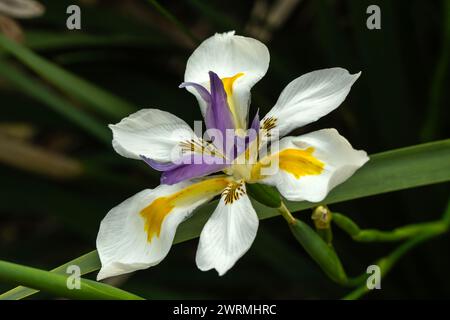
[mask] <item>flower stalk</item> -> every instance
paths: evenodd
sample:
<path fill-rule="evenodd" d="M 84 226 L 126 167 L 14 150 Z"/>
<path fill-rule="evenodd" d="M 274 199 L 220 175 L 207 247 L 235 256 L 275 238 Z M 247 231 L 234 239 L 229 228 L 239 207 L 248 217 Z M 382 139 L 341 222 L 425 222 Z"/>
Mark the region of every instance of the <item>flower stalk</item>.
<path fill-rule="evenodd" d="M 278 210 L 283 217 L 288 223 L 290 225 L 295 225 L 297 221 L 293 216 L 289 210 L 286 206 L 282 200 L 281 203 L 280 207 L 278 207 Z"/>

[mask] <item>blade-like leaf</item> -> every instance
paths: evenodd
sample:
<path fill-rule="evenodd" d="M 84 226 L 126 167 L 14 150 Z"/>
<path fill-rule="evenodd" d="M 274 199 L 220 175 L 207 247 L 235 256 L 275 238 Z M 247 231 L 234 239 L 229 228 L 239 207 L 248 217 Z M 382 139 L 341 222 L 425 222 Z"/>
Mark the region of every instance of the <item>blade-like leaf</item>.
<path fill-rule="evenodd" d="M 80 285 L 79 289 L 76 288 L 70 289 L 67 283 L 71 281 L 68 274 L 64 275 L 41 270 L 0 260 L 0 280 L 14 284 L 22 284 L 51 293 L 58 296 L 75 299 L 109 299 L 132 300 L 140 300 L 140 297 L 125 291 L 105 284 L 90 280 L 84 279 L 80 279 Z"/>
<path fill-rule="evenodd" d="M 100 261 L 96 250 L 95 250 L 68 262 L 50 271 L 59 274 L 65 274 L 68 267 L 72 265 L 77 265 L 80 269 L 80 275 L 88 274 L 89 273 L 98 270 L 100 266 Z M 0 300 L 17 300 L 22 299 L 36 293 L 40 291 L 38 290 L 22 286 L 19 286 L 1 295 L 0 296 Z"/>
<path fill-rule="evenodd" d="M 325 200 L 320 203 L 330 204 L 358 198 L 426 185 L 449 181 L 450 177 L 450 139 L 389 151 L 372 155 L 369 162 L 347 181 L 333 190 Z M 203 226 L 218 202 L 214 201 L 197 209 L 195 214 L 178 228 L 174 243 L 180 243 L 198 237 Z M 264 219 L 279 215 L 278 210 L 267 207 L 253 200 L 255 209 L 260 219 Z M 317 206 L 317 203 L 301 202 L 288 202 L 286 207 L 293 212 Z M 100 269 L 100 261 L 93 259 L 97 255 L 94 251 L 86 255 L 87 259 L 93 263 L 86 271 L 90 272 Z M 0 298 L 8 297 L 13 290 L 0 296 Z M 83 260 L 83 256 L 78 259 Z"/>
<path fill-rule="evenodd" d="M 81 100 L 105 115 L 114 118 L 119 118 L 133 112 L 134 108 L 125 101 L 115 96 L 108 92 L 97 87 L 85 80 L 61 68 L 57 65 L 41 57 L 25 47 L 9 39 L 0 34 L 0 47 L 12 55 L 38 74 L 45 79 L 61 90 L 70 95 Z"/>
<path fill-rule="evenodd" d="M 40 101 L 95 137 L 104 142 L 109 144 L 111 139 L 110 134 L 106 126 L 102 124 L 92 117 L 84 112 L 52 90 L 43 84 L 27 75 L 16 68 L 1 60 L 0 61 L 0 75 L 16 87 L 22 90 L 23 93 L 27 94 L 35 99 Z"/>

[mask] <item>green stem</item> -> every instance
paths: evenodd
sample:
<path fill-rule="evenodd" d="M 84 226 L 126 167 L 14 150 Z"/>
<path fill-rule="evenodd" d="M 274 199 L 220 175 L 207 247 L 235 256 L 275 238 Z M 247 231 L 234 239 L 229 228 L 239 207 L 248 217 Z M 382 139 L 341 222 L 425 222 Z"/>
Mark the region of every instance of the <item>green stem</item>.
<path fill-rule="evenodd" d="M 381 268 L 381 277 L 384 277 L 392 268 L 399 259 L 416 246 L 432 238 L 447 232 L 450 226 L 450 201 L 448 201 L 446 209 L 440 221 L 432 223 L 423 223 L 424 227 L 421 234 L 413 234 L 414 236 L 402 244 L 389 255 L 387 257 L 380 259 L 376 264 Z M 369 292 L 366 284 L 362 284 L 343 298 L 345 300 L 352 300 L 357 299 Z M 364 274 L 357 278 L 359 281 L 363 282 L 367 275 Z M 411 228 L 410 230 L 415 230 L 419 224 L 415 224 L 415 228 Z M 429 226 L 435 224 L 435 225 L 430 227 Z M 355 283 L 359 283 L 356 280 Z"/>
<path fill-rule="evenodd" d="M 381 277 L 384 277 L 392 268 L 398 261 L 402 257 L 412 249 L 421 243 L 444 233 L 444 231 L 436 232 L 427 232 L 409 240 L 402 244 L 389 255 L 377 261 L 375 264 L 379 266 L 381 273 Z M 365 283 L 348 294 L 341 299 L 345 300 L 354 300 L 359 298 L 370 291 Z"/>
<path fill-rule="evenodd" d="M 350 235 L 355 241 L 364 242 L 390 242 L 399 241 L 411 238 L 424 233 L 424 232 L 437 233 L 445 232 L 448 228 L 448 224 L 442 220 L 408 225 L 394 229 L 390 231 L 384 231 L 373 229 L 365 229 L 361 230 L 351 219 L 340 213 L 333 213 L 333 220 L 335 224 Z"/>
<path fill-rule="evenodd" d="M 279 208 L 278 209 L 279 212 L 288 223 L 288 224 L 293 225 L 296 223 L 296 219 L 293 216 L 290 211 L 286 206 L 282 200 Z"/>

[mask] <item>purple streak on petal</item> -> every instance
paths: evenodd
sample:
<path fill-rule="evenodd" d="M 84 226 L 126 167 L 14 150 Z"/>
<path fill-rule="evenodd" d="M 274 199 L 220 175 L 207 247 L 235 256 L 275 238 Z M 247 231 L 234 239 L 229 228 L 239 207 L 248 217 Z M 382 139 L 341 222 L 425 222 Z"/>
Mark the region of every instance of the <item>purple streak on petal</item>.
<path fill-rule="evenodd" d="M 258 109 L 254 118 L 250 126 L 250 129 L 253 129 L 258 135 L 260 127 L 260 126 L 259 109 Z"/>
<path fill-rule="evenodd" d="M 259 109 L 258 109 L 254 118 L 249 129 L 251 131 L 247 133 L 246 140 L 246 148 L 248 148 L 251 142 L 252 143 L 258 137 L 259 133 L 260 126 Z"/>
<path fill-rule="evenodd" d="M 216 73 L 209 71 L 210 83 L 211 105 L 206 114 L 205 120 L 213 124 L 213 126 L 209 126 L 206 123 L 208 130 L 213 128 L 219 131 L 222 139 L 216 141 L 212 141 L 215 146 L 229 159 L 233 159 L 235 155 L 234 153 L 235 145 L 227 145 L 228 140 L 227 135 L 227 130 L 234 130 L 235 126 L 229 106 L 228 107 L 227 96 L 222 81 Z"/>
<path fill-rule="evenodd" d="M 226 135 L 226 129 L 235 129 L 235 127 L 229 107 L 227 101 L 227 97 L 222 81 L 216 73 L 210 71 L 209 74 L 210 78 L 211 96 L 211 117 L 214 118 L 215 128 L 221 131 L 224 138 Z"/>
<path fill-rule="evenodd" d="M 197 163 L 198 159 L 194 159 L 195 163 L 182 165 L 172 170 L 166 171 L 162 174 L 161 179 L 161 183 L 170 185 L 189 179 L 201 177 L 220 171 L 229 166 L 221 159 L 210 156 L 203 155 L 203 163 Z M 220 160 L 222 161 L 215 163 L 211 163 L 209 160 L 206 164 L 204 161 L 205 158 Z M 197 155 L 201 157 L 201 155 Z"/>
<path fill-rule="evenodd" d="M 216 124 L 214 114 L 212 111 L 212 109 L 211 104 L 209 104 L 206 109 L 205 115 L 204 118 L 205 124 L 207 129 L 211 129 L 216 127 Z"/>
<path fill-rule="evenodd" d="M 251 132 L 247 132 L 247 135 L 244 137 L 236 137 L 235 140 L 236 156 L 238 156 L 246 150 L 249 146 L 252 141 L 256 139 L 259 133 L 260 123 L 259 114 L 259 110 L 258 110 L 250 126 L 249 130 L 251 130 Z"/>
<path fill-rule="evenodd" d="M 236 136 L 235 139 L 235 157 L 236 157 L 243 153 L 246 149 L 246 138 L 248 137 L 240 137 Z"/>

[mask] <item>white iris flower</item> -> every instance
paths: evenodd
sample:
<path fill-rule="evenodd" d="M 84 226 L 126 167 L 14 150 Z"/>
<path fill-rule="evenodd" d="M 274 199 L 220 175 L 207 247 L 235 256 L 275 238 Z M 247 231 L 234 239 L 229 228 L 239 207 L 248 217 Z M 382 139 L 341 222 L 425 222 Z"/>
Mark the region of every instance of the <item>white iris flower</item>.
<path fill-rule="evenodd" d="M 197 267 L 203 271 L 214 269 L 222 276 L 249 250 L 256 236 L 259 220 L 246 191 L 246 183 L 259 183 L 275 186 L 283 197 L 289 200 L 319 202 L 336 186 L 346 180 L 368 160 L 366 152 L 353 149 L 349 142 L 334 129 L 325 129 L 296 137 L 290 136 L 282 138 L 278 143 L 279 147 L 262 152 L 262 147 L 270 144 L 274 136 L 283 136 L 295 129 L 317 120 L 338 107 L 344 100 L 360 73 L 353 75 L 343 68 L 324 69 L 306 74 L 294 80 L 284 89 L 272 110 L 260 122 L 257 114 L 250 126 L 257 135 L 247 135 L 250 89 L 266 74 L 270 59 L 268 49 L 259 41 L 229 32 L 214 35 L 199 46 L 188 60 L 183 86 L 197 97 L 207 129 L 214 129 L 223 134 L 227 131 L 235 132 L 236 145 L 226 145 L 198 137 L 184 121 L 167 112 L 156 109 L 142 109 L 110 127 L 113 132 L 113 147 L 121 156 L 143 160 L 152 167 L 163 172 L 160 185 L 154 189 L 143 190 L 109 211 L 101 223 L 97 241 L 97 247 L 102 265 L 97 280 L 151 267 L 161 262 L 169 252 L 178 226 L 199 206 L 221 194 L 219 203 L 201 232 L 196 258 Z M 276 158 L 277 170 L 272 174 L 265 174 L 264 169 Z M 187 158 L 195 162 L 178 161 Z M 200 156 L 204 161 L 195 161 Z"/>

